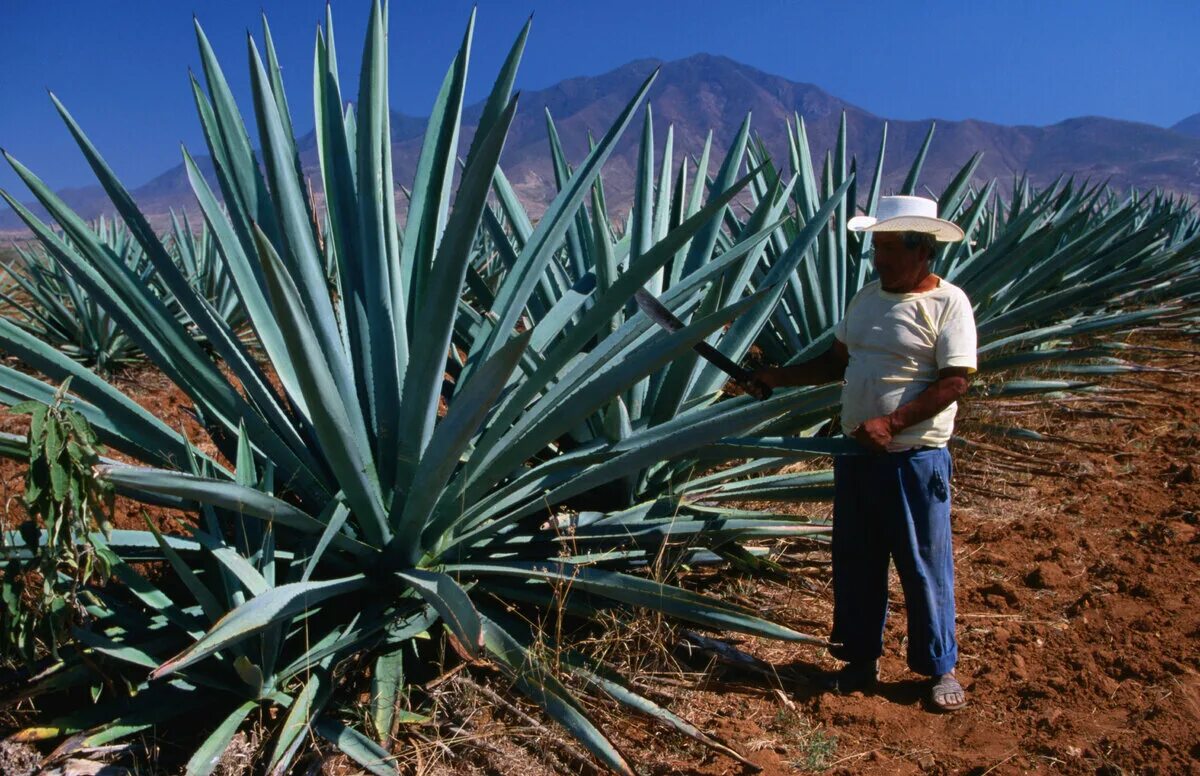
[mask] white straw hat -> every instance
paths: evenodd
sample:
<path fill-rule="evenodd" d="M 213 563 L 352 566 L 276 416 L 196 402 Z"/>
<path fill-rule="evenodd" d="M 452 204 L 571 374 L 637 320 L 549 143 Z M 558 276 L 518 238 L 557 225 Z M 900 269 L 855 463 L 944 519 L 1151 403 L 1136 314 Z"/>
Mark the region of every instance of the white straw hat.
<path fill-rule="evenodd" d="M 937 202 L 927 198 L 914 196 L 881 196 L 874 216 L 858 216 L 848 220 L 847 229 L 856 232 L 915 232 L 932 234 L 936 240 L 943 242 L 959 241 L 964 238 L 964 231 L 954 223 L 937 217 Z"/>

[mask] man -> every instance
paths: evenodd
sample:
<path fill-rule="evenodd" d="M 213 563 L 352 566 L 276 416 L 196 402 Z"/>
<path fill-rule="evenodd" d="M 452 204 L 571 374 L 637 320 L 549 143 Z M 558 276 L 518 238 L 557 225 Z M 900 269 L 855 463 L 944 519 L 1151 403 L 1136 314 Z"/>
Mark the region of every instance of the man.
<path fill-rule="evenodd" d="M 908 615 L 907 663 L 913 671 L 931 677 L 928 700 L 935 710 L 952 711 L 966 705 L 965 692 L 953 674 L 957 656 L 950 519 L 950 457 L 946 447 L 952 433 L 957 401 L 966 391 L 976 364 L 976 335 L 971 307 L 963 291 L 930 272 L 930 260 L 937 243 L 963 239 L 959 226 L 936 217 L 936 203 L 923 197 L 881 197 L 876 216 L 850 219 L 850 230 L 873 233 L 874 265 L 879 279 L 866 285 L 850 302 L 830 348 L 817 358 L 795 366 L 757 370 L 754 376 L 771 387 L 809 385 L 844 379 L 841 417 L 843 432 L 859 441 L 868 452 L 836 458 L 832 551 L 834 596 L 833 655 L 847 663 L 827 678 L 830 688 L 843 693 L 870 687 L 876 681 L 887 612 L 889 555 L 894 561 L 901 581 Z"/>

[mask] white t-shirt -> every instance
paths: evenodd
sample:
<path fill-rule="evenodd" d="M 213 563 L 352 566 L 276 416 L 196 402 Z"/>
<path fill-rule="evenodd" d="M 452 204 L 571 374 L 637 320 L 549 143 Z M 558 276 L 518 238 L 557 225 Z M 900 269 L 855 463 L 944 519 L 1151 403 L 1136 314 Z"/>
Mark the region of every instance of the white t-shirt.
<path fill-rule="evenodd" d="M 851 300 L 844 317 L 836 327 L 835 336 L 848 347 L 849 357 L 842 394 L 842 429 L 849 436 L 858 425 L 873 417 L 884 416 L 915 398 L 937 379 L 939 370 L 959 366 L 975 372 L 977 337 L 971 305 L 963 290 L 940 278 L 938 286 L 926 292 L 899 294 L 883 291 L 878 280 L 863 287 Z M 934 417 L 906 428 L 894 437 L 888 450 L 898 451 L 920 446 L 944 446 L 951 438 L 957 406 L 954 402 Z"/>

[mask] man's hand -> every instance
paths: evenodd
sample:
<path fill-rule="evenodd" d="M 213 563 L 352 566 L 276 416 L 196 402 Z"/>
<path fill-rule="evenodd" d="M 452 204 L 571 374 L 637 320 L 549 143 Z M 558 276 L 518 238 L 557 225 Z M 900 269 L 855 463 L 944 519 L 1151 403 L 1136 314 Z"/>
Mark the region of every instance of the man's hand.
<path fill-rule="evenodd" d="M 851 435 L 871 452 L 886 452 L 888 445 L 896 434 L 913 425 L 933 417 L 965 394 L 969 383 L 969 370 L 961 367 L 952 367 L 940 370 L 938 379 L 913 399 L 888 415 L 868 419 L 854 429 Z"/>
<path fill-rule="evenodd" d="M 879 416 L 865 421 L 857 426 L 852 432 L 852 436 L 865 447 L 872 452 L 881 453 L 887 452 L 888 446 L 896 432 L 900 430 L 896 428 L 894 422 L 887 416 Z"/>
<path fill-rule="evenodd" d="M 749 380 L 740 384 L 746 393 L 759 401 L 763 401 L 769 399 L 773 394 L 772 386 L 757 376 L 758 372 L 756 371 Z"/>
<path fill-rule="evenodd" d="M 764 367 L 752 371 L 751 376 L 751 380 L 769 388 L 774 388 L 779 387 L 778 379 L 780 370 L 779 368 Z"/>
<path fill-rule="evenodd" d="M 790 366 L 756 369 L 752 374 L 753 379 L 772 389 L 799 386 L 818 385 L 842 380 L 849 361 L 849 355 L 845 345 L 835 338 L 830 347 L 821 354 L 807 361 Z"/>

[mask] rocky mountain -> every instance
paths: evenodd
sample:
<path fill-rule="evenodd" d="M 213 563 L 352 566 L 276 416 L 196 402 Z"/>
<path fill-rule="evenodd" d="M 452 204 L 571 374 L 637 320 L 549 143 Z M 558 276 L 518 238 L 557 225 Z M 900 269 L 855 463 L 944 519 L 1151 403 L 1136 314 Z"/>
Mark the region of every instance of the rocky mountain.
<path fill-rule="evenodd" d="M 1189 115 L 1169 128 L 1173 131 L 1193 137 L 1200 137 L 1200 113 Z"/>
<path fill-rule="evenodd" d="M 540 214 L 555 192 L 546 139 L 546 114 L 553 116 L 569 160 L 578 161 L 587 153 L 587 133 L 602 134 L 643 80 L 656 67 L 662 68 L 649 96 L 660 151 L 669 125 L 674 125 L 677 164 L 683 153 L 698 155 L 710 127 L 715 137 L 712 173 L 745 116 L 751 114 L 751 126 L 781 163 L 787 160 L 786 122 L 798 114 L 804 118 L 817 161 L 834 142 L 841 113 L 847 115 L 849 144 L 862 170 L 873 169 L 883 126 L 888 125 L 884 188 L 898 188 L 932 121 L 938 124 L 921 181 L 937 192 L 976 150 L 985 152 L 976 178 L 1006 181 L 1027 171 L 1034 184 L 1048 184 L 1062 174 L 1111 183 L 1114 187 L 1161 188 L 1183 194 L 1200 195 L 1200 113 L 1170 128 L 1097 117 L 1074 118 L 1048 126 L 1007 126 L 974 120 L 891 121 L 830 95 L 815 85 L 793 81 L 720 56 L 701 54 L 675 61 L 637 60 L 602 75 L 566 79 L 545 89 L 524 92 L 501 160 L 506 172 L 534 215 Z M 140 204 L 151 217 L 163 218 L 170 208 L 192 210 L 190 190 L 181 165 L 133 190 Z M 610 206 L 620 215 L 631 201 L 639 136 L 635 122 L 603 170 Z M 394 113 L 392 127 L 396 181 L 411 181 L 422 143 L 423 119 Z M 97 186 L 62 191 L 65 200 L 90 218 L 110 208 Z M 312 133 L 299 140 L 302 162 L 320 188 Z M 483 103 L 466 108 L 462 143 L 468 144 Z M 0 212 L 0 230 L 21 228 L 13 212 Z"/>

